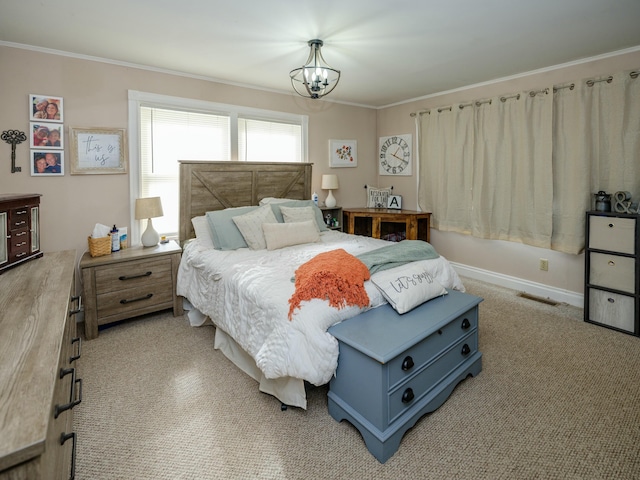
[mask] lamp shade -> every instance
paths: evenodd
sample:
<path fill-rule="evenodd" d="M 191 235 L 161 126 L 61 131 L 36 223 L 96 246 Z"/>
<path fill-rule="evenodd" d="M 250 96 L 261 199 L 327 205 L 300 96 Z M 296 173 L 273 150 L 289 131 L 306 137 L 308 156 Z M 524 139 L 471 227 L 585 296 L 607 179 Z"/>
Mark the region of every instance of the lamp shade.
<path fill-rule="evenodd" d="M 146 198 L 140 198 L 136 200 L 135 209 L 135 219 L 139 220 L 144 219 L 154 218 L 163 216 L 163 212 L 162 205 L 160 197 L 150 197 Z"/>
<path fill-rule="evenodd" d="M 332 190 L 340 188 L 339 187 L 339 183 L 337 175 L 333 174 L 329 174 L 327 175 L 322 175 L 322 181 L 321 188 L 324 189 Z"/>

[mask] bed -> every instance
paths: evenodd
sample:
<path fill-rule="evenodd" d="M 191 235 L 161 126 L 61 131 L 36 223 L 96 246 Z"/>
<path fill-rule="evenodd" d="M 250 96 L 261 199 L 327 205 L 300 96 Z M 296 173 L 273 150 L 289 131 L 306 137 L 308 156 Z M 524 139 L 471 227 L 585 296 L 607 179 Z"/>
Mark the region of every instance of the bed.
<path fill-rule="evenodd" d="M 312 219 L 296 220 L 295 233 L 286 215 L 309 210 L 308 200 L 311 196 L 312 164 L 180 161 L 180 236 L 183 252 L 178 274 L 177 293 L 188 301 L 189 320 L 195 326 L 211 323 L 216 327 L 214 348 L 219 349 L 238 367 L 258 382 L 260 391 L 273 395 L 285 405 L 306 409 L 305 382 L 319 386 L 329 382 L 337 366 L 339 342 L 326 331 L 334 324 L 386 303 L 388 299 L 374 283 L 377 273 L 362 284 L 369 301 L 366 306 L 348 305 L 337 308 L 317 298 L 299 302 L 295 307 L 288 302 L 298 293 L 294 279 L 298 268 L 324 254 L 331 255 L 339 251 L 364 259 L 390 245 L 387 241 L 348 234 L 324 228 L 321 213 L 317 227 Z M 267 248 L 254 248 L 247 234 L 245 247 L 235 248 L 233 241 L 211 234 L 210 223 L 241 216 L 253 217 L 260 211 L 268 213 L 272 210 L 284 215 L 285 223 L 276 215 L 278 223 L 269 225 L 278 234 L 270 234 L 263 224 Z M 411 263 L 430 273 L 440 287 L 464 291 L 464 286 L 447 260 L 440 256 Z M 314 241 L 306 242 L 304 232 L 309 232 Z M 231 247 L 220 249 L 229 240 Z M 263 199 L 271 199 L 276 208 Z M 312 227 L 319 231 L 313 236 Z"/>

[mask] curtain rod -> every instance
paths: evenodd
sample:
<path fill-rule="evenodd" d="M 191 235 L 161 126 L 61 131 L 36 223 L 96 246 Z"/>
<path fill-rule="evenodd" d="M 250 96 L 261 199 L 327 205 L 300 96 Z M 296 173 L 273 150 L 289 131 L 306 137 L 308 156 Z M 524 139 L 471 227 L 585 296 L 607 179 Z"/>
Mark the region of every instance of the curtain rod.
<path fill-rule="evenodd" d="M 591 79 L 586 81 L 586 84 L 591 87 L 596 83 L 603 82 L 611 83 L 613 79 L 613 76 L 609 76 L 601 79 Z M 474 105 L 479 106 L 486 103 L 491 104 L 491 100 L 487 100 L 458 104 L 461 110 L 466 107 Z M 570 83 L 572 84 L 561 85 L 553 87 L 553 92 L 567 88 L 571 90 L 575 89 L 575 83 Z M 539 93 L 543 93 L 548 94 L 550 89 L 546 88 L 545 89 L 536 91 L 530 91 L 529 94 L 532 98 Z M 421 110 L 420 111 L 409 113 L 412 118 L 426 113 L 430 113 L 430 110 Z M 499 97 L 501 101 L 504 102 L 508 99 L 513 98 L 520 99 L 520 93 L 515 95 Z M 631 78 L 636 79 L 640 74 L 640 70 L 634 70 L 629 73 Z M 447 107 L 441 107 L 436 110 L 440 112 L 447 110 L 452 111 L 452 106 Z"/>

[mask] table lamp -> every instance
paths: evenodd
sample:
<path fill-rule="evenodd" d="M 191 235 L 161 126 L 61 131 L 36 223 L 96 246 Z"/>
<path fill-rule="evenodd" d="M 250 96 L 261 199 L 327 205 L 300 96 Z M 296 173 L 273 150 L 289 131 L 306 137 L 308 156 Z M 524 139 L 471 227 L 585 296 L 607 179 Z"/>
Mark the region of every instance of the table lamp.
<path fill-rule="evenodd" d="M 152 218 L 164 216 L 160 197 L 136 198 L 135 211 L 135 220 L 147 219 L 147 227 L 141 238 L 142 245 L 145 247 L 152 247 L 157 245 L 159 241 L 159 236 L 153 227 L 152 222 Z"/>
<path fill-rule="evenodd" d="M 329 192 L 325 202 L 326 207 L 332 208 L 336 206 L 336 200 L 332 194 L 332 190 L 339 188 L 339 183 L 337 175 L 333 174 L 326 175 L 322 175 L 322 179 L 321 188 L 325 190 L 329 190 Z"/>

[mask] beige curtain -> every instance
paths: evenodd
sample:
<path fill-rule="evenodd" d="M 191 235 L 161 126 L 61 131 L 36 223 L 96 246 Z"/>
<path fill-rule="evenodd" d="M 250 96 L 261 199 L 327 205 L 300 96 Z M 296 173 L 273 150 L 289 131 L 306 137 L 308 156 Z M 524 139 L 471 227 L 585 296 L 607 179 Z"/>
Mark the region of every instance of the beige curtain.
<path fill-rule="evenodd" d="M 456 105 L 449 108 L 439 110 L 435 109 L 419 116 L 418 127 L 420 134 L 419 154 L 420 168 L 418 195 L 419 204 L 422 210 L 432 212 L 432 226 L 439 230 L 470 234 L 471 230 L 471 219 L 474 134 L 474 110 L 471 106 L 463 107 Z"/>
<path fill-rule="evenodd" d="M 534 95 L 524 92 L 519 95 L 506 98 L 497 97 L 469 105 L 454 105 L 448 110 L 433 110 L 427 115 L 422 115 L 421 126 L 419 197 L 420 207 L 433 213 L 433 226 L 438 229 L 472 234 L 481 238 L 509 240 L 547 248 L 551 246 L 553 186 L 551 176 L 551 151 L 552 95 L 542 92 Z"/>
<path fill-rule="evenodd" d="M 610 77 L 610 81 L 600 78 L 575 83 L 573 88 L 558 88 L 554 96 L 554 149 L 553 153 L 554 203 L 552 249 L 578 254 L 584 247 L 585 211 L 593 209 L 593 194 L 601 190 L 611 193 L 626 191 L 632 193 L 634 204 L 640 200 L 640 79 L 635 78 L 628 72 L 621 72 Z"/>

